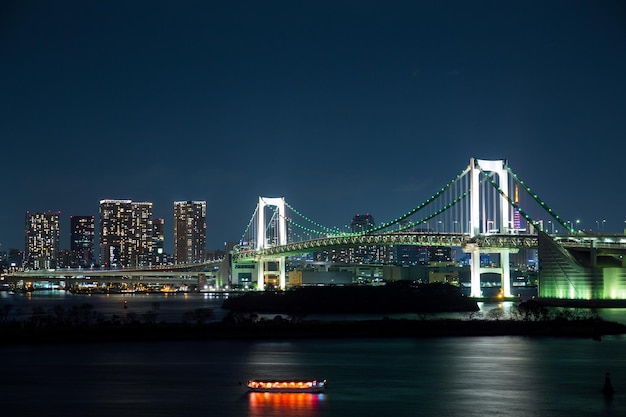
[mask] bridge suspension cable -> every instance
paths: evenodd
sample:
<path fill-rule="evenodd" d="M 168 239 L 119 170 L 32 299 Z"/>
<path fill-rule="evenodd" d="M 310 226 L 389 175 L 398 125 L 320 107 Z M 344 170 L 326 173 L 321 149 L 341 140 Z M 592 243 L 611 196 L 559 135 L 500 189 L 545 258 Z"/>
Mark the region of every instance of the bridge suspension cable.
<path fill-rule="evenodd" d="M 257 205 L 240 239 L 240 244 L 244 244 L 244 242 L 250 242 L 250 233 L 254 233 L 255 227 L 251 230 L 251 226 L 255 226 L 254 224 L 257 217 L 258 209 L 259 209 L 258 205 Z"/>
<path fill-rule="evenodd" d="M 567 223 L 548 206 L 546 204 L 537 194 L 531 191 L 530 187 L 527 186 L 507 164 L 507 169 L 515 179 L 527 192 L 539 205 L 543 209 L 549 214 L 570 233 L 574 233 L 574 228 L 567 225 Z"/>
<path fill-rule="evenodd" d="M 308 228 L 295 222 L 292 218 L 288 218 L 287 220 L 298 227 L 302 228 L 304 230 L 311 232 L 319 232 L 320 234 L 327 233 L 336 234 L 340 234 L 340 230 L 335 227 L 333 228 L 324 226 L 317 222 L 304 215 L 293 207 L 287 202 L 285 202 L 285 205 L 296 214 L 306 221 L 315 226 L 319 228 L 318 230 Z"/>
<path fill-rule="evenodd" d="M 469 166 L 468 166 L 452 180 L 450 181 L 429 198 L 404 214 L 392 220 L 359 232 L 356 234 L 371 234 L 399 223 L 405 220 L 417 212 L 425 208 L 435 201 L 456 184 L 469 172 Z M 466 191 L 461 197 L 454 199 L 452 204 L 448 204 L 443 208 L 430 215 L 427 216 L 412 224 L 403 226 L 403 230 L 413 227 L 431 219 L 442 213 L 462 199 L 467 193 Z"/>
<path fill-rule="evenodd" d="M 477 181 L 478 189 L 473 190 L 470 184 L 472 165 L 466 166 L 459 174 L 424 201 L 403 214 L 391 220 L 359 230 L 344 231 L 339 228 L 325 226 L 305 215 L 285 201 L 284 205 L 289 211 L 278 210 L 276 206 L 270 204 L 266 206 L 274 211 L 269 217 L 267 224 L 263 225 L 266 239 L 276 240 L 280 221 L 287 230 L 287 242 L 295 242 L 337 236 L 354 236 L 403 231 L 456 233 L 465 234 L 477 229 L 481 233 L 515 233 L 519 230 L 525 230 L 519 223 L 520 216 L 532 226 L 543 229 L 541 223 L 533 219 L 527 210 L 522 209 L 518 199 L 518 185 L 528 193 L 538 205 L 567 230 L 574 232 L 537 194 L 532 191 L 504 161 L 501 171 L 489 165 L 487 170 L 476 164 L 481 177 Z M 259 206 L 257 206 L 242 236 L 241 246 L 246 247 L 258 239 L 254 233 L 258 230 Z M 479 193 L 480 219 L 472 217 L 472 204 L 468 196 L 472 193 Z M 511 210 L 508 216 L 500 217 L 501 210 Z M 513 185 L 515 190 L 513 199 Z M 480 224 L 474 225 L 477 220 Z"/>

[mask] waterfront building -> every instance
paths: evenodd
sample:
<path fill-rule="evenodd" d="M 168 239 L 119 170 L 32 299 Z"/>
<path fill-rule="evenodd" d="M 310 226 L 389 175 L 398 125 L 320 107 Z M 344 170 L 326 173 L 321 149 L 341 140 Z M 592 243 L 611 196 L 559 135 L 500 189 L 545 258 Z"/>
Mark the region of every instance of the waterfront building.
<path fill-rule="evenodd" d="M 152 227 L 152 263 L 155 265 L 162 265 L 166 263 L 166 258 L 164 250 L 164 218 L 158 218 L 153 220 Z"/>
<path fill-rule="evenodd" d="M 108 267 L 127 267 L 146 266 L 150 264 L 152 252 L 152 202 L 133 202 L 129 200 L 121 200 L 107 199 L 100 201 L 100 259 L 103 266 Z"/>
<path fill-rule="evenodd" d="M 25 266 L 29 268 L 38 269 L 45 269 L 56 268 L 59 251 L 60 230 L 59 217 L 60 213 L 31 213 L 26 211 L 25 238 Z"/>
<path fill-rule="evenodd" d="M 178 201 L 174 203 L 174 262 L 178 264 L 181 263 L 187 263 L 202 262 L 206 260 L 206 201 Z"/>
<path fill-rule="evenodd" d="M 23 268 L 25 256 L 25 251 L 14 248 L 10 248 L 8 254 L 8 271 L 15 271 Z"/>
<path fill-rule="evenodd" d="M 94 253 L 95 235 L 95 216 L 70 216 L 70 249 L 71 253 L 70 258 L 70 266 L 75 267 L 87 267 L 92 265 L 95 261 Z"/>
<path fill-rule="evenodd" d="M 131 228 L 132 240 L 130 266 L 150 266 L 152 261 L 153 227 L 152 219 L 153 207 L 152 202 L 133 202 L 132 205 Z"/>
<path fill-rule="evenodd" d="M 100 262 L 106 268 L 123 266 L 125 261 L 129 259 L 130 234 L 130 230 L 132 211 L 132 200 L 121 200 L 107 199 L 100 201 Z"/>

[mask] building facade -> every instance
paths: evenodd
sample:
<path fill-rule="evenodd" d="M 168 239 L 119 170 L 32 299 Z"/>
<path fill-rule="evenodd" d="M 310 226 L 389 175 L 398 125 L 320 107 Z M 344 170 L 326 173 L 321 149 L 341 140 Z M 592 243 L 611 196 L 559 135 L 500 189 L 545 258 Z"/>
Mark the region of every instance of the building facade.
<path fill-rule="evenodd" d="M 177 264 L 203 262 L 206 258 L 206 201 L 179 201 L 174 203 L 174 262 Z"/>
<path fill-rule="evenodd" d="M 108 268 L 117 267 L 128 267 L 149 266 L 151 262 L 152 250 L 152 234 L 153 230 L 152 219 L 152 202 L 133 202 L 129 200 L 116 200 L 108 199 L 100 201 L 100 261 L 103 266 Z"/>
<path fill-rule="evenodd" d="M 95 263 L 95 220 L 94 216 L 70 216 L 70 267 L 89 267 Z"/>
<path fill-rule="evenodd" d="M 153 210 L 153 204 L 150 202 L 133 202 L 131 205 L 132 209 L 131 222 L 131 232 L 132 240 L 130 250 L 130 257 L 129 265 L 134 266 L 148 266 L 152 264 L 153 226 L 152 220 Z"/>
<path fill-rule="evenodd" d="M 165 237 L 164 227 L 165 223 L 163 218 L 157 218 L 153 219 L 152 228 L 152 261 L 153 265 L 161 265 L 166 264 L 167 261 L 164 247 Z"/>
<path fill-rule="evenodd" d="M 36 213 L 26 212 L 25 237 L 25 267 L 35 269 L 45 269 L 56 268 L 59 251 L 60 230 L 59 217 L 60 213 Z"/>

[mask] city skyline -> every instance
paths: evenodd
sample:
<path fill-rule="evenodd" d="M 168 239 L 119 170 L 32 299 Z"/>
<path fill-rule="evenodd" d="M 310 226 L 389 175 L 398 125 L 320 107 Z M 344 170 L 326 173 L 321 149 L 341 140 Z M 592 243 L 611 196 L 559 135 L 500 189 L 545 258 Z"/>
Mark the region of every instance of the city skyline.
<path fill-rule="evenodd" d="M 173 253 L 173 201 L 207 201 L 207 248 L 212 251 L 240 238 L 260 196 L 283 197 L 307 216 L 326 226 L 343 226 L 357 213 L 370 213 L 379 222 L 389 221 L 424 201 L 466 166 L 470 158 L 507 159 L 512 169 L 566 221 L 580 221 L 581 228 L 622 234 L 626 223 L 623 164 L 626 153 L 626 78 L 626 15 L 622 2 L 527 2 L 515 4 L 496 2 L 317 2 L 307 3 L 234 1 L 224 5 L 210 2 L 113 1 L 104 3 L 69 0 L 62 2 L 12 2 L 0 6 L 0 76 L 3 93 L 0 108 L 4 186 L 0 217 L 0 251 L 24 247 L 24 212 L 60 212 L 61 247 L 69 247 L 70 216 L 97 215 L 97 204 L 103 197 L 153 202 L 153 217 L 164 219 L 166 252 Z"/>

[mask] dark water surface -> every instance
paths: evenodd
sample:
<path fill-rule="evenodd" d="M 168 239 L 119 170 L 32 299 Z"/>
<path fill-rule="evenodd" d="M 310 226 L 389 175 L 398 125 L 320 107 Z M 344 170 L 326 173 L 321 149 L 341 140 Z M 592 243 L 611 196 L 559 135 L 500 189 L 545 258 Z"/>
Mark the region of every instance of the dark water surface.
<path fill-rule="evenodd" d="M 547 338 L 498 337 L 368 340 L 316 340 L 289 342 L 184 342 L 13 346 L 0 348 L 3 362 L 0 384 L 3 416 L 305 416 L 626 416 L 626 337 L 604 337 L 601 342 Z M 325 394 L 244 394 L 237 382 L 250 377 L 316 377 L 329 379 L 329 388 Z M 613 384 L 617 391 L 611 402 L 607 401 L 600 392 L 607 369 L 611 371 Z"/>
<path fill-rule="evenodd" d="M 496 416 L 626 416 L 626 336 L 610 336 L 599 342 L 588 339 L 489 337 L 410 339 L 317 340 L 244 342 L 236 341 L 80 344 L 17 346 L 1 346 L 0 416 L 113 416 L 117 417 L 166 416 Z M 330 386 L 325 394 L 246 394 L 238 384 L 246 378 L 327 378 Z M 200 306 L 220 306 L 220 302 L 196 295 L 192 298 L 132 298 L 133 308 L 148 308 L 157 299 L 164 316 L 180 314 L 180 310 Z M 111 312 L 121 307 L 123 298 L 90 298 L 95 310 Z M 616 393 L 610 402 L 600 392 L 606 371 L 610 371 Z M 625 310 L 614 309 L 600 312 L 608 319 L 624 322 Z M 33 300 L 11 300 L 21 309 L 28 310 Z M 33 301 L 44 306 L 43 296 Z"/>

